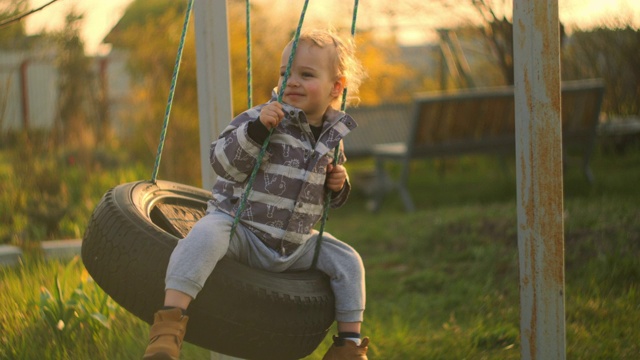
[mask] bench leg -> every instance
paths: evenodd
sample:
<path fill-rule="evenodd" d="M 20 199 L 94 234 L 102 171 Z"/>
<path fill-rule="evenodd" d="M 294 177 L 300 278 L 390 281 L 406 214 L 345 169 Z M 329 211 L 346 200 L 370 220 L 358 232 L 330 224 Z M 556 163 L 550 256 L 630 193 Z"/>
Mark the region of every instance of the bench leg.
<path fill-rule="evenodd" d="M 584 154 L 583 166 L 583 170 L 586 178 L 590 185 L 593 185 L 595 182 L 595 178 L 590 166 L 590 158 L 594 151 L 595 146 L 596 136 L 595 131 L 592 135 L 590 140 L 586 147 Z"/>
<path fill-rule="evenodd" d="M 595 182 L 595 178 L 592 171 L 590 166 L 589 157 L 587 156 L 586 155 L 583 164 L 583 170 L 586 178 L 590 185 L 593 185 Z"/>
<path fill-rule="evenodd" d="M 406 212 L 412 212 L 416 210 L 407 187 L 409 172 L 409 159 L 402 160 L 402 167 L 401 174 L 397 182 L 393 180 L 385 168 L 385 162 L 383 158 L 377 156 L 376 161 L 375 181 L 376 181 L 375 189 L 372 197 L 367 204 L 368 211 L 376 212 L 380 209 L 384 198 L 387 193 L 392 190 L 398 190 Z"/>
<path fill-rule="evenodd" d="M 408 183 L 409 174 L 410 168 L 410 163 L 409 159 L 403 160 L 401 176 L 397 185 L 400 195 L 404 205 L 407 212 L 412 212 L 416 210 L 414 205 L 407 187 Z"/>
<path fill-rule="evenodd" d="M 415 207 L 413 203 L 410 195 L 408 191 L 409 190 L 404 187 L 399 187 L 398 189 L 400 193 L 403 203 L 407 212 L 411 212 L 415 211 Z"/>
<path fill-rule="evenodd" d="M 384 162 L 382 158 L 377 157 L 375 160 L 375 184 L 373 193 L 372 198 L 368 201 L 367 206 L 368 210 L 373 212 L 377 212 L 380 208 L 385 195 L 389 190 L 391 180 L 385 169 Z"/>

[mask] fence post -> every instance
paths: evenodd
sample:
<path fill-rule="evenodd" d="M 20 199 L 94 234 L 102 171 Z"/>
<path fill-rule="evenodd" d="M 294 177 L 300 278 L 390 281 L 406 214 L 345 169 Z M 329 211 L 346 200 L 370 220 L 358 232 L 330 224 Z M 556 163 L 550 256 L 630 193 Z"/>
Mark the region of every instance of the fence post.
<path fill-rule="evenodd" d="M 552 360 L 565 358 L 564 281 L 563 189 L 561 107 L 558 0 L 515 0 L 513 21 L 514 39 L 516 138 L 518 244 L 519 250 L 520 278 L 521 353 L 522 359 Z"/>
<path fill-rule="evenodd" d="M 21 62 L 19 75 L 21 96 L 22 124 L 23 130 L 25 133 L 29 131 L 30 125 L 29 93 L 28 84 L 28 70 L 29 60 L 26 59 Z"/>

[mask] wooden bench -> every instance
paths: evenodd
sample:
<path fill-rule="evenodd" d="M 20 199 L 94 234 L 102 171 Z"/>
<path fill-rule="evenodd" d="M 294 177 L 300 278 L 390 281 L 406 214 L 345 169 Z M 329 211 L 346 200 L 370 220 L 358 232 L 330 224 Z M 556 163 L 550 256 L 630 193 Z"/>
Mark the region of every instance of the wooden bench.
<path fill-rule="evenodd" d="M 349 159 L 360 158 L 367 158 L 373 156 L 373 149 L 376 144 L 392 143 L 404 141 L 407 137 L 409 133 L 411 124 L 411 106 L 407 103 L 388 103 L 374 106 L 361 106 L 353 108 L 348 108 L 347 112 L 355 119 L 358 124 L 357 128 L 344 138 L 345 153 Z"/>
<path fill-rule="evenodd" d="M 378 210 L 386 193 L 397 189 L 407 211 L 413 211 L 415 207 L 407 188 L 411 160 L 419 158 L 457 156 L 469 154 L 492 153 L 515 153 L 515 108 L 513 87 L 496 87 L 459 90 L 454 92 L 421 93 L 414 96 L 410 111 L 409 130 L 404 141 L 374 145 L 371 150 L 376 163 L 376 185 L 370 207 L 374 211 Z M 589 182 L 594 181 L 589 162 L 595 144 L 599 115 L 604 92 L 604 83 L 599 80 L 582 80 L 562 83 L 562 114 L 563 152 L 569 143 L 580 144 L 583 148 L 583 170 Z M 386 168 L 386 162 L 398 162 L 402 165 L 399 177 L 393 179 Z"/>

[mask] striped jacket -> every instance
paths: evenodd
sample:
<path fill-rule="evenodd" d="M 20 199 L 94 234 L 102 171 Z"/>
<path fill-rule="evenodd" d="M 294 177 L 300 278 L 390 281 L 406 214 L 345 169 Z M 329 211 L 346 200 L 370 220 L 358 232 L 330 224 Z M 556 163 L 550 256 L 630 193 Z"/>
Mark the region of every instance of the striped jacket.
<path fill-rule="evenodd" d="M 254 232 L 267 245 L 285 255 L 289 254 L 308 239 L 313 228 L 322 216 L 325 197 L 326 166 L 333 161 L 334 150 L 337 145 L 342 150 L 342 138 L 358 125 L 350 116 L 337 110 L 329 109 L 325 115 L 322 132 L 316 142 L 302 110 L 283 104 L 284 118 L 273 132 L 244 209 L 240 221 Z M 241 113 L 226 127 L 218 139 L 211 144 L 210 157 L 211 165 L 218 176 L 213 188 L 213 205 L 234 217 L 240 204 L 240 200 L 257 160 L 262 145 L 250 138 L 247 131 L 248 123 L 257 119 L 263 104 Z M 332 194 L 330 206 L 334 208 L 343 205 L 352 189 L 348 179 L 340 193 Z M 343 151 L 339 152 L 338 165 L 346 161 Z"/>

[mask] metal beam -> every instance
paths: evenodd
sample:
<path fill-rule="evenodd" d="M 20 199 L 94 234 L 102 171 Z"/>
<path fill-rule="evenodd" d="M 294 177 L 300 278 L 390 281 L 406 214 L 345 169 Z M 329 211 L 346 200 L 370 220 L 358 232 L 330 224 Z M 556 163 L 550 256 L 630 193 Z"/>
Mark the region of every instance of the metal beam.
<path fill-rule="evenodd" d="M 231 77 L 230 72 L 229 39 L 226 1 L 217 1 L 197 0 L 194 5 L 197 67 L 198 106 L 199 112 L 201 168 L 202 174 L 202 188 L 211 189 L 215 180 L 215 175 L 211 168 L 209 161 L 209 148 L 212 141 L 217 138 L 221 131 L 232 119 Z"/>
<path fill-rule="evenodd" d="M 198 100 L 200 135 L 200 151 L 202 178 L 202 187 L 206 189 L 212 189 L 216 177 L 210 166 L 209 157 L 209 151 L 211 142 L 216 139 L 222 130 L 232 120 L 232 98 L 227 7 L 226 1 L 219 1 L 197 0 L 194 5 L 196 42 Z M 242 360 L 240 359 L 211 351 L 210 356 L 211 360 Z"/>
<path fill-rule="evenodd" d="M 514 35 L 516 138 L 518 240 L 520 273 L 521 339 L 521 359 L 565 359 L 564 280 L 563 191 L 561 107 L 558 0 L 514 0 L 514 15 L 513 19 Z"/>

